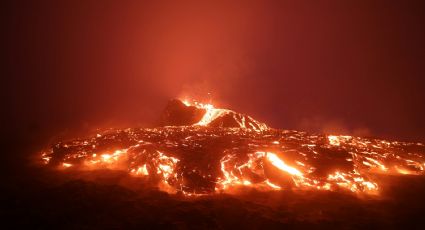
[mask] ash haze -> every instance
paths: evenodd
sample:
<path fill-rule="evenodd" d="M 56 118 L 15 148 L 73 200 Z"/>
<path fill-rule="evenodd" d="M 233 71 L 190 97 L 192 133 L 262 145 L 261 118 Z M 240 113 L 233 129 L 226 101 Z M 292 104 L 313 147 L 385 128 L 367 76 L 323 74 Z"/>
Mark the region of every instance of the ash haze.
<path fill-rule="evenodd" d="M 5 7 L 5 40 L 6 70 L 2 93 L 5 130 L 17 139 L 40 139 L 77 130 L 114 126 L 143 126 L 155 121 L 168 100 L 177 97 L 194 97 L 249 114 L 273 127 L 299 130 L 372 136 L 403 140 L 425 141 L 425 102 L 424 79 L 425 50 L 424 5 L 423 1 L 239 1 L 133 1 L 119 2 L 91 1 L 55 1 L 13 2 Z"/>
<path fill-rule="evenodd" d="M 208 229 L 425 229 L 423 218 L 425 211 L 425 146 L 425 1 L 375 0 L 275 0 L 154 1 L 68 0 L 22 1 L 4 2 L 1 8 L 3 69 L 1 80 L 1 137 L 0 210 L 6 226 L 25 229 L 160 229 L 185 228 Z M 167 106 L 172 98 L 189 99 L 181 102 L 176 100 Z M 162 121 L 167 126 L 151 128 Z"/>

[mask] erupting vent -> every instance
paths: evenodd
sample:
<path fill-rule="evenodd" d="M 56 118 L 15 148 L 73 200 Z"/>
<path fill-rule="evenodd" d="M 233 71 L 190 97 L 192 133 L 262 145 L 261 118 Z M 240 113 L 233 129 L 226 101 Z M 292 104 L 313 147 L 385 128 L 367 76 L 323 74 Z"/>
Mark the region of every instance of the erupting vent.
<path fill-rule="evenodd" d="M 425 146 L 420 143 L 393 142 L 382 140 L 348 136 L 312 135 L 302 132 L 272 129 L 248 116 L 225 109 L 218 109 L 206 104 L 182 102 L 175 100 L 170 103 L 160 121 L 165 127 L 106 131 L 88 139 L 79 139 L 56 144 L 50 149 L 42 153 L 42 158 L 47 165 L 69 170 L 73 169 L 84 170 L 101 169 L 124 170 L 134 176 L 147 178 L 168 192 L 180 192 L 186 195 L 198 195 L 229 191 L 234 188 L 247 186 L 262 190 L 300 189 L 321 190 L 344 190 L 359 193 L 378 194 L 380 186 L 376 174 L 423 174 L 425 166 Z"/>

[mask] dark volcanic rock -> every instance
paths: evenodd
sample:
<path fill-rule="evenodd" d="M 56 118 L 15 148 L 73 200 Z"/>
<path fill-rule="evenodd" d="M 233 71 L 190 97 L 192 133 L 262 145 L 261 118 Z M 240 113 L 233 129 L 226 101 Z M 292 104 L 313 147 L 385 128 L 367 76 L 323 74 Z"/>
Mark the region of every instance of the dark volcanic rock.
<path fill-rule="evenodd" d="M 256 130 L 263 130 L 267 128 L 267 126 L 263 123 L 261 123 L 255 120 L 249 116 L 244 114 L 242 114 L 229 110 L 228 110 L 221 116 L 213 120 L 209 125 L 211 127 L 233 128 L 244 128 Z"/>
<path fill-rule="evenodd" d="M 170 100 L 162 114 L 159 122 L 160 126 L 174 126 L 191 125 L 196 123 L 201 120 L 206 111 L 203 109 L 198 108 L 194 106 L 186 106 L 181 100 L 173 99 L 175 100 Z"/>
<path fill-rule="evenodd" d="M 241 128 L 259 131 L 268 129 L 267 125 L 257 121 L 250 116 L 227 109 L 215 108 L 210 105 L 204 105 L 196 102 L 192 105 L 187 105 L 179 100 L 175 99 L 170 101 L 160 117 L 159 126 L 183 126 L 198 125 L 210 127 L 233 128 Z"/>

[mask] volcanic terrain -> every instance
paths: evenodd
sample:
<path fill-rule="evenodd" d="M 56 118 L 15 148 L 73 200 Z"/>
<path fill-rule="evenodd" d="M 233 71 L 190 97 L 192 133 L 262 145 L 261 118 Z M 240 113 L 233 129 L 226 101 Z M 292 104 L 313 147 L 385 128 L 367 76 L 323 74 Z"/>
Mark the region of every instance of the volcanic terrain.
<path fill-rule="evenodd" d="M 35 161 L 40 162 L 27 171 L 32 172 L 30 177 L 16 179 L 15 183 L 33 189 L 32 193 L 25 193 L 25 187 L 11 189 L 5 202 L 11 210 L 5 214 L 23 220 L 20 224 L 39 227 L 84 228 L 137 228 L 141 226 L 152 226 L 190 228 L 232 228 L 243 226 L 250 228 L 270 227 L 279 228 L 283 227 L 357 228 L 362 226 L 396 228 L 406 225 L 417 227 L 424 225 L 418 221 L 423 212 L 424 190 L 425 146 L 421 143 L 390 141 L 381 139 L 325 134 L 310 134 L 298 131 L 273 129 L 249 116 L 226 109 L 216 108 L 212 105 L 186 101 L 171 100 L 159 120 L 160 126 L 153 128 L 110 129 L 101 131 L 91 136 L 64 141 L 55 144 L 38 154 Z"/>

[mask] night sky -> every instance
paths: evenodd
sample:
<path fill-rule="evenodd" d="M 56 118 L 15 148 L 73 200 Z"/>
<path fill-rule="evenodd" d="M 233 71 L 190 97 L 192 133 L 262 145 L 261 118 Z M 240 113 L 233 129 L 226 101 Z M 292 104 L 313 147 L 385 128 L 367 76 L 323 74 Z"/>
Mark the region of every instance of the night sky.
<path fill-rule="evenodd" d="M 249 114 L 273 127 L 308 131 L 373 136 L 402 140 L 425 141 L 425 1 L 338 1 L 209 1 L 107 1 L 53 1 L 13 2 L 3 7 L 3 40 L 6 69 L 2 77 L 2 132 L 12 138 L 46 140 L 50 137 L 102 127 L 145 126 L 155 121 L 169 99 L 180 97 L 196 98 Z"/>

